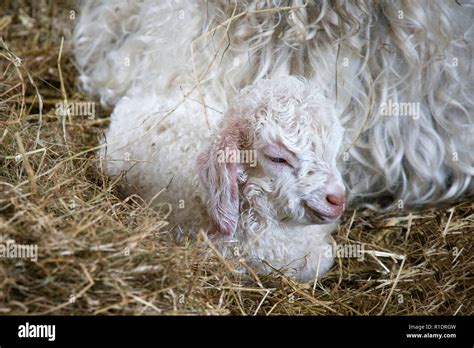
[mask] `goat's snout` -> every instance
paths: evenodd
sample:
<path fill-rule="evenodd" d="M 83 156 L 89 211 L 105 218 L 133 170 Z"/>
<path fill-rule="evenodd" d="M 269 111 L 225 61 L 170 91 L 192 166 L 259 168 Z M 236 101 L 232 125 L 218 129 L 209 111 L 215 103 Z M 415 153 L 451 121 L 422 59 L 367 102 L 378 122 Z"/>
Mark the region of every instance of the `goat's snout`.
<path fill-rule="evenodd" d="M 340 185 L 330 185 L 327 190 L 325 198 L 326 208 L 329 214 L 328 215 L 335 218 L 339 217 L 343 212 L 345 208 L 346 198 L 345 188 Z"/>
<path fill-rule="evenodd" d="M 325 198 L 326 198 L 327 208 L 326 207 L 327 212 L 326 216 L 333 219 L 336 219 L 340 217 L 344 211 L 345 208 L 346 196 L 344 191 L 340 191 L 339 193 L 331 194 L 327 194 Z"/>
<path fill-rule="evenodd" d="M 333 182 L 327 186 L 325 192 L 314 192 L 303 201 L 306 212 L 306 216 L 313 222 L 330 222 L 339 218 L 342 214 L 344 212 L 346 200 L 346 195 L 344 187 L 338 183 Z"/>
<path fill-rule="evenodd" d="M 326 199 L 326 200 L 329 204 L 334 206 L 337 207 L 342 207 L 344 206 L 346 201 L 346 196 L 344 191 L 338 193 L 332 194 L 327 194 Z"/>

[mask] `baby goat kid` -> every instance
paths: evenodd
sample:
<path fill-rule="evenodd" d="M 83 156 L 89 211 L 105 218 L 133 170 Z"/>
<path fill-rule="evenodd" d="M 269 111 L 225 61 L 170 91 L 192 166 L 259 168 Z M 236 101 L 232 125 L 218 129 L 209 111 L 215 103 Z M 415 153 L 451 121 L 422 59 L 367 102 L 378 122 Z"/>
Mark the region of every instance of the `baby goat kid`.
<path fill-rule="evenodd" d="M 146 201 L 152 201 L 157 193 L 166 188 L 155 200 L 172 203 L 179 224 L 196 231 L 200 228 L 217 232 L 212 238 L 224 252 L 238 250 L 252 266 L 262 273 L 269 273 L 274 267 L 300 280 L 309 280 L 329 269 L 333 261 L 330 235 L 344 209 L 345 193 L 342 178 L 336 164 L 336 160 L 343 136 L 343 129 L 331 104 L 314 86 L 294 77 L 284 77 L 272 80 L 263 80 L 241 91 L 224 115 L 211 111 L 208 116 L 216 131 L 210 131 L 201 117 L 188 117 L 201 114 L 201 105 L 191 100 L 186 101 L 166 117 L 150 118 L 150 110 L 158 110 L 180 97 L 167 96 L 162 99 L 152 96 L 124 98 L 118 103 L 112 115 L 111 125 L 106 134 L 107 146 L 101 153 L 107 161 L 106 168 L 109 175 L 119 175 L 125 171 L 124 190 L 127 194 L 139 193 Z M 256 161 L 244 161 L 252 156 Z M 180 210 L 180 200 L 185 206 Z M 207 209 L 208 217 L 202 215 Z"/>
<path fill-rule="evenodd" d="M 384 209 L 448 202 L 473 194 L 474 155 L 472 43 L 471 19 L 472 6 L 458 2 L 432 1 L 309 1 L 307 5 L 295 0 L 284 6 L 278 0 L 256 1 L 159 1 L 126 2 L 111 1 L 82 2 L 81 15 L 74 34 L 74 49 L 83 88 L 114 108 L 101 152 L 108 175 L 124 175 L 123 189 L 126 194 L 138 194 L 153 205 L 171 203 L 175 221 L 185 230 L 196 232 L 204 228 L 226 256 L 237 247 L 241 256 L 260 273 L 269 273 L 276 269 L 301 281 L 311 280 L 327 272 L 333 260 L 330 235 L 346 205 L 346 187 L 348 195 L 347 204 L 377 206 L 383 197 Z"/>

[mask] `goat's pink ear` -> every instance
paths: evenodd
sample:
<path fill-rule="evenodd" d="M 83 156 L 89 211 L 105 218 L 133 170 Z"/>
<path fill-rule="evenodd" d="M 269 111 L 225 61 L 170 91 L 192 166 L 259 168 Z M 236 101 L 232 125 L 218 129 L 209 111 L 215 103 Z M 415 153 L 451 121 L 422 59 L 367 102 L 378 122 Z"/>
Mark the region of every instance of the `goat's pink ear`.
<path fill-rule="evenodd" d="M 239 197 L 237 177 L 237 163 L 231 159 L 236 157 L 239 148 L 240 130 L 238 126 L 234 127 L 231 125 L 222 130 L 216 141 L 205 150 L 199 154 L 197 161 L 197 167 L 200 180 L 203 187 L 205 188 L 208 200 L 208 210 L 218 230 L 225 235 L 231 235 L 236 231 L 239 215 Z M 226 156 L 233 153 L 234 156 Z"/>

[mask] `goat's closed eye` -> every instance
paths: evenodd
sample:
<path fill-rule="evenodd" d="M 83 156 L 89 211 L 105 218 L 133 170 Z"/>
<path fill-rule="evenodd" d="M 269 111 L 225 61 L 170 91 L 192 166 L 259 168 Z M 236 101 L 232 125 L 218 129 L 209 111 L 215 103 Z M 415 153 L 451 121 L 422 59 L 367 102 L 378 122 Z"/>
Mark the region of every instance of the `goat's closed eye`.
<path fill-rule="evenodd" d="M 289 165 L 289 164 L 286 159 L 278 157 L 274 157 L 266 155 L 268 156 L 266 157 L 272 161 L 272 162 L 277 163 L 285 164 Z"/>

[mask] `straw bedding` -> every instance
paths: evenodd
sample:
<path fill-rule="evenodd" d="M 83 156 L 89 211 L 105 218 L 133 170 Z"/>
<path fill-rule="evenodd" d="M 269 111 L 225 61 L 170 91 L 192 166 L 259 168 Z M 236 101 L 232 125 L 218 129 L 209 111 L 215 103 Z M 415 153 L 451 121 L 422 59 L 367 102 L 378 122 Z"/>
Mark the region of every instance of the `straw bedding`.
<path fill-rule="evenodd" d="M 179 227 L 168 224 L 169 207 L 165 201 L 153 211 L 136 196 L 122 197 L 119 193 L 120 182 L 102 175 L 97 154 L 98 140 L 107 125 L 110 111 L 95 103 L 95 117 L 63 116 L 56 113 L 56 104 L 62 102 L 96 102 L 78 91 L 76 81 L 77 73 L 67 40 L 77 15 L 73 1 L 10 1 L 6 0 L 0 6 L 0 245 L 12 240 L 21 245 L 38 245 L 38 260 L 4 258 L 0 260 L 0 313 L 7 315 L 28 314 L 135 314 L 338 315 L 464 315 L 473 313 L 474 282 L 472 276 L 473 256 L 472 251 L 474 219 L 472 202 L 461 202 L 457 205 L 415 212 L 401 211 L 383 215 L 364 210 L 347 212 L 334 237 L 339 245 L 359 245 L 363 258 L 339 258 L 327 276 L 314 283 L 300 284 L 277 274 L 263 278 L 253 274 L 243 275 L 235 271 L 235 263 L 242 262 L 236 254 L 235 260 L 224 260 L 204 234 L 177 242 L 174 237 Z"/>

